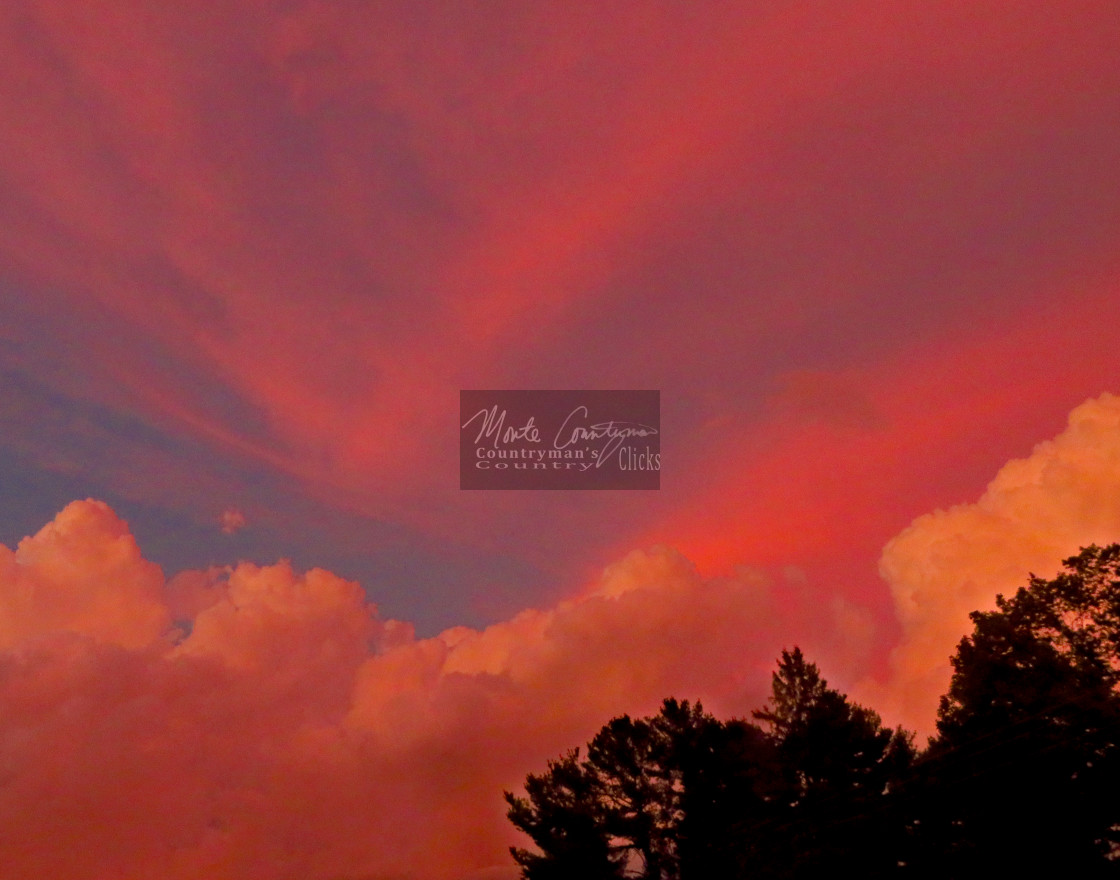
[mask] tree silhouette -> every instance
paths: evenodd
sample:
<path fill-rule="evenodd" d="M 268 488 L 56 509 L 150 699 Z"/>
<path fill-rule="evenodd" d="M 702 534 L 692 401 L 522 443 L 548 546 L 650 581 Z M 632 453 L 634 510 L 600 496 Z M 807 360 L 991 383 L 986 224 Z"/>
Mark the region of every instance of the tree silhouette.
<path fill-rule="evenodd" d="M 666 699 L 658 716 L 636 720 L 624 715 L 608 722 L 590 742 L 582 761 L 577 750 L 550 764 L 547 773 L 526 778 L 526 798 L 506 792 L 510 821 L 531 837 L 541 853 L 515 848 L 511 851 L 525 878 L 582 877 L 634 877 L 661 880 L 691 880 L 731 874 L 735 857 L 727 838 L 744 815 L 763 807 L 763 800 L 754 793 L 756 769 L 765 765 L 772 749 L 759 728 L 744 722 L 724 723 L 705 713 L 700 705 Z"/>
<path fill-rule="evenodd" d="M 539 855 L 522 848 L 511 848 L 512 857 L 522 868 L 522 876 L 531 880 L 566 880 L 573 877 L 585 877 L 591 880 L 612 880 L 623 877 L 624 855 L 611 845 L 597 780 L 579 760 L 579 750 L 575 749 L 557 761 L 549 761 L 547 773 L 527 776 L 525 787 L 527 798 L 519 798 L 506 791 L 505 798 L 509 805 L 508 816 L 516 827 L 528 834 L 543 854 Z"/>
<path fill-rule="evenodd" d="M 936 736 L 923 754 L 916 756 L 909 733 L 884 727 L 878 715 L 832 688 L 798 648 L 781 652 L 768 700 L 753 719 L 719 721 L 695 705 L 670 699 L 650 718 L 615 717 L 594 736 L 583 757 L 577 749 L 526 780 L 524 798 L 506 794 L 511 822 L 530 837 L 537 850 L 511 850 L 528 880 L 647 878 L 651 880 L 705 880 L 709 878 L 817 878 L 843 871 L 859 877 L 905 877 L 956 880 L 992 875 L 1120 877 L 1120 552 L 1120 545 L 1082 549 L 1053 580 L 1034 577 L 1011 597 L 997 596 L 995 610 L 972 613 L 973 632 L 961 641 L 952 660 L 955 675 L 940 705 Z"/>
<path fill-rule="evenodd" d="M 739 719 L 723 722 L 705 713 L 700 705 L 666 699 L 658 715 L 637 720 L 624 715 L 609 721 L 589 743 L 583 759 L 576 750 L 549 765 L 548 773 L 527 777 L 525 798 L 506 793 L 511 822 L 531 837 L 540 853 L 517 848 L 512 851 L 524 878 L 585 877 L 633 877 L 654 880 L 705 880 L 712 877 L 762 876 L 777 877 L 813 876 L 844 853 L 863 876 L 875 876 L 882 864 L 895 865 L 887 841 L 886 813 L 878 806 L 890 781 L 908 764 L 911 754 L 909 737 L 883 728 L 877 715 L 830 688 L 796 648 L 782 654 L 769 705 L 755 714 L 770 729 Z"/>
<path fill-rule="evenodd" d="M 1120 778 L 1120 650 L 1120 544 L 1103 548 L 1092 546 L 1064 562 L 1065 570 L 1050 581 L 1034 576 L 1010 598 L 998 596 L 996 611 L 972 613 L 974 632 L 962 640 L 952 661 L 955 672 L 948 693 L 941 699 L 937 736 L 920 768 L 921 801 L 915 858 L 948 878 L 985 870 L 1060 871 L 1067 876 L 1118 876 L 1120 864 L 1108 858 L 1120 842 L 1120 802 L 1115 795 Z"/>
<path fill-rule="evenodd" d="M 752 713 L 755 718 L 767 724 L 790 776 L 789 796 L 793 805 L 821 797 L 831 798 L 841 794 L 881 794 L 891 778 L 907 764 L 912 753 L 909 737 L 903 732 L 883 727 L 880 717 L 872 710 L 851 702 L 839 691 L 829 688 L 816 665 L 805 660 L 799 647 L 791 651 L 783 651 L 776 671 L 772 676 L 772 697 L 765 707 Z"/>
<path fill-rule="evenodd" d="M 883 726 L 876 712 L 849 701 L 844 694 L 827 686 L 816 665 L 805 660 L 800 649 L 783 651 L 773 678 L 770 703 L 752 715 L 766 724 L 775 743 L 783 785 L 778 794 L 778 820 L 766 835 L 771 850 L 764 866 L 768 876 L 817 877 L 827 870 L 846 867 L 866 877 L 892 873 L 896 870 L 895 846 L 903 831 L 902 823 L 894 817 L 885 800 L 892 784 L 901 780 L 914 756 L 911 736 L 900 729 L 893 731 Z"/>
<path fill-rule="evenodd" d="M 668 764 L 674 769 L 675 811 L 670 827 L 675 843 L 670 869 L 663 876 L 692 880 L 734 876 L 742 856 L 734 843 L 744 827 L 758 824 L 771 814 L 770 793 L 776 789 L 775 756 L 772 741 L 755 725 L 737 718 L 723 723 L 701 711 L 699 703 L 690 710 L 687 703 L 666 702 L 660 715 L 652 719 L 668 749 Z"/>

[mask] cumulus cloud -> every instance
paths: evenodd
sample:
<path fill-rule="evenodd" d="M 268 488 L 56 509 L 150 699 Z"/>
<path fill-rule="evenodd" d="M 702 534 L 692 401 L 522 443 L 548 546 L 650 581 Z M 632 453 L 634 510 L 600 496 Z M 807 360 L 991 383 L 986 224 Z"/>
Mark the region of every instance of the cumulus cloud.
<path fill-rule="evenodd" d="M 0 616 L 0 649 L 14 646 L 38 636 L 60 630 L 92 636 L 102 642 L 136 649 L 154 642 L 168 626 L 168 615 L 161 598 L 163 576 L 158 566 L 144 560 L 126 524 L 101 502 L 73 502 L 37 534 L 22 540 L 14 553 L 0 544 L 0 582 L 3 586 L 3 612 Z"/>
<path fill-rule="evenodd" d="M 300 573 L 285 562 L 184 572 L 170 579 L 142 556 L 125 523 L 101 502 L 74 502 L 14 552 L 0 547 L 0 827 L 0 856 L 8 878 L 137 876 L 235 878 L 494 878 L 514 876 L 506 847 L 517 842 L 500 794 L 621 712 L 650 712 L 668 694 L 702 698 L 716 711 L 741 713 L 761 703 L 783 626 L 804 631 L 806 602 L 791 602 L 805 579 L 773 578 L 745 568 L 728 577 L 706 579 L 678 552 L 662 547 L 630 553 L 581 593 L 548 609 L 531 609 L 481 630 L 459 627 L 419 640 L 408 623 L 382 619 L 359 586 L 320 569 Z M 858 609 L 824 609 L 817 630 L 837 629 L 839 651 L 864 638 Z"/>
<path fill-rule="evenodd" d="M 947 688 L 951 672 L 949 659 L 961 637 L 971 631 L 968 612 L 993 608 L 996 593 L 1009 594 L 1025 583 L 1030 572 L 1046 578 L 1056 573 L 1062 561 L 1090 543 L 1104 544 L 1120 540 L 1120 397 L 1104 394 L 1077 407 L 1070 414 L 1067 428 L 1052 440 L 1038 444 L 1027 458 L 1013 460 L 1002 467 L 978 501 L 925 514 L 887 544 L 880 560 L 880 571 L 890 585 L 904 637 L 892 657 L 892 677 L 885 692 L 876 698 L 892 714 L 921 729 L 930 730 L 938 696 Z"/>
<path fill-rule="evenodd" d="M 651 712 L 667 694 L 700 699 L 720 714 L 745 713 L 762 702 L 776 652 L 796 640 L 831 673 L 859 668 L 877 637 L 869 610 L 839 597 L 822 603 L 811 577 L 797 568 L 770 574 L 742 567 L 725 577 L 703 577 L 688 558 L 659 546 L 625 555 L 584 590 L 549 608 L 529 609 L 483 629 L 457 627 L 420 639 L 408 623 L 383 619 L 358 584 L 318 569 L 301 573 L 285 562 L 184 572 L 170 578 L 143 557 L 126 524 L 100 501 L 75 502 L 13 551 L 0 546 L 0 732 L 0 859 L 14 880 L 44 877 L 281 878 L 499 878 L 513 875 L 505 847 L 518 841 L 504 815 L 501 792 L 590 735 L 613 714 Z M 860 698 L 925 730 L 948 677 L 947 658 L 968 627 L 967 613 L 1024 582 L 1027 571 L 1048 575 L 1082 544 L 1109 542 L 1120 533 L 1120 398 L 1105 395 L 1074 410 L 1064 433 L 1002 468 L 978 502 L 922 516 L 885 548 L 880 566 L 896 602 L 904 636 L 887 686 Z"/>

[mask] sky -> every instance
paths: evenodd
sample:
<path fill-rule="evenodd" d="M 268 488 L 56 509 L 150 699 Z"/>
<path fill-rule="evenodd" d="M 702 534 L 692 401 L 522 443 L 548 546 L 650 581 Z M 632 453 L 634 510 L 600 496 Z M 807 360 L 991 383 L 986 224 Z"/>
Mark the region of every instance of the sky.
<path fill-rule="evenodd" d="M 1112 2 L 768 3 L 368 3 L 355 0 L 214 0 L 208 4 L 12 0 L 0 12 L 0 822 L 5 877 L 80 880 L 138 876 L 237 880 L 510 880 L 514 843 L 501 795 L 620 713 L 651 713 L 665 696 L 694 699 L 726 717 L 762 704 L 779 651 L 798 644 L 833 684 L 925 738 L 969 614 L 1086 545 L 1120 538 L 1120 54 L 1120 9 Z M 460 389 L 659 389 L 662 487 L 655 491 L 459 491 L 457 439 Z"/>

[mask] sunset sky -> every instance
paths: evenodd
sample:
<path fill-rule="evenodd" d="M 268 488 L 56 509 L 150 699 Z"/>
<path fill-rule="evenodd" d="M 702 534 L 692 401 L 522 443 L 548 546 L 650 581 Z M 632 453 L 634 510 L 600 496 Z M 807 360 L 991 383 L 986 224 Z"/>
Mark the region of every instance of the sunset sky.
<path fill-rule="evenodd" d="M 505 880 L 514 877 L 502 794 L 617 714 L 651 712 L 666 695 L 701 700 L 720 715 L 745 714 L 763 702 L 778 652 L 797 643 L 837 687 L 926 735 L 968 614 L 1091 542 L 1120 541 L 1120 14 L 1116 2 L 375 3 L 358 0 L 213 0 L 206 2 L 11 0 L 0 13 L 0 873 L 14 880 L 195 880 Z M 659 491 L 459 491 L 460 389 L 660 389 L 662 477 Z"/>

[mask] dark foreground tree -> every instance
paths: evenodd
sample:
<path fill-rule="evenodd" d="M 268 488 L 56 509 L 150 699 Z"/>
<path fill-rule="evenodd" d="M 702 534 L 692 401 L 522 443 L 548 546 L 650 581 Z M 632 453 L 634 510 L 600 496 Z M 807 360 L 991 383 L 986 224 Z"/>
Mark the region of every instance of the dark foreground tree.
<path fill-rule="evenodd" d="M 522 869 L 522 876 L 534 880 L 564 880 L 583 876 L 591 880 L 613 880 L 624 876 L 625 853 L 611 843 L 609 830 L 604 820 L 600 789 L 594 776 L 580 760 L 578 748 L 559 760 L 549 762 L 547 773 L 528 776 L 525 784 L 526 798 L 516 797 L 507 792 L 508 816 L 513 824 L 528 835 L 543 854 L 538 855 L 522 848 L 512 848 L 511 853 Z"/>
<path fill-rule="evenodd" d="M 902 730 L 885 728 L 876 712 L 848 700 L 844 694 L 827 686 L 816 665 L 806 660 L 798 648 L 792 651 L 783 651 L 772 680 L 772 699 L 753 716 L 767 725 L 775 748 L 781 785 L 774 794 L 773 820 L 768 828 L 754 829 L 756 840 L 750 847 L 749 873 L 772 877 L 820 877 L 843 868 L 864 878 L 896 874 L 904 824 L 894 809 L 893 791 L 907 771 L 914 757 L 911 736 Z"/>
<path fill-rule="evenodd" d="M 816 665 L 805 660 L 799 648 L 783 652 L 772 680 L 772 698 L 764 708 L 751 714 L 765 723 L 777 745 L 786 772 L 788 784 L 786 795 L 791 804 L 864 795 L 880 795 L 912 758 L 911 738 L 901 730 L 892 730 L 883 726 L 877 712 L 849 701 L 843 693 L 829 687 Z"/>
<path fill-rule="evenodd" d="M 525 798 L 506 793 L 511 822 L 531 837 L 540 851 L 512 850 L 525 878 L 580 877 L 638 877 L 653 880 L 700 880 L 754 876 L 779 878 L 819 876 L 827 867 L 850 866 L 865 877 L 878 876 L 897 864 L 888 841 L 897 838 L 902 825 L 889 819 L 882 802 L 890 783 L 909 763 L 911 752 L 909 737 L 883 728 L 878 717 L 829 687 L 797 649 L 782 654 L 770 704 L 756 715 L 770 730 L 744 720 L 718 721 L 699 706 L 666 699 L 658 716 L 635 720 L 626 715 L 609 722 L 589 744 L 583 760 L 576 751 L 550 765 L 545 775 L 527 777 Z"/>
<path fill-rule="evenodd" d="M 884 728 L 877 715 L 832 689 L 798 649 L 781 654 L 769 701 L 754 717 L 762 726 L 740 720 L 721 722 L 694 706 L 669 699 L 652 719 L 615 718 L 590 742 L 585 758 L 574 751 L 526 781 L 526 797 L 507 796 L 510 819 L 534 841 L 538 851 L 513 850 L 525 878 L 649 878 L 653 880 L 708 878 L 818 878 L 840 873 L 863 877 L 906 877 L 951 880 L 993 876 L 1120 877 L 1120 545 L 1088 548 L 1065 562 L 1064 572 L 1049 580 L 1034 577 L 1010 599 L 999 595 L 995 611 L 973 613 L 974 630 L 957 648 L 951 687 L 940 703 L 937 737 L 916 761 L 909 735 Z"/>
<path fill-rule="evenodd" d="M 738 719 L 722 722 L 702 712 L 698 703 L 690 710 L 687 703 L 667 702 L 652 722 L 669 748 L 667 765 L 672 768 L 673 812 L 669 818 L 672 857 L 662 863 L 662 873 L 644 876 L 701 880 L 709 877 L 734 877 L 739 863 L 739 851 L 733 844 L 742 826 L 756 824 L 770 815 L 770 793 L 776 788 L 774 745 L 756 725 Z"/>
<path fill-rule="evenodd" d="M 928 877 L 971 877 L 987 871 L 1086 877 L 1120 875 L 1120 863 L 1110 858 L 1120 843 L 1120 639 L 1120 544 L 1102 548 L 1093 546 L 1064 561 L 1065 570 L 1051 581 L 1034 577 L 1012 597 L 998 596 L 996 611 L 973 613 L 974 633 L 962 640 L 952 661 L 955 671 L 948 694 L 941 699 L 937 736 L 921 765 L 913 863 L 928 866 Z"/>
<path fill-rule="evenodd" d="M 722 722 L 703 712 L 701 705 L 667 699 L 656 717 L 636 719 L 624 716 L 611 720 L 591 741 L 582 761 L 577 750 L 550 764 L 547 774 L 527 777 L 525 798 L 506 792 L 510 821 L 532 838 L 540 853 L 517 848 L 511 850 L 526 879 L 635 877 L 656 880 L 688 880 L 733 875 L 735 856 L 729 845 L 731 834 L 748 813 L 766 808 L 756 778 L 761 768 L 770 768 L 772 748 L 765 735 L 755 726 L 742 721 Z"/>

